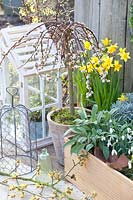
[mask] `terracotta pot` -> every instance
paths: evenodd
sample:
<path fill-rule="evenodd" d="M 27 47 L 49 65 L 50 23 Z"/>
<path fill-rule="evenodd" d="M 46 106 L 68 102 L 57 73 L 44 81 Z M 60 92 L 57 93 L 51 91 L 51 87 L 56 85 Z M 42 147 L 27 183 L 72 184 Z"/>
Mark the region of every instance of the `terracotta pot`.
<path fill-rule="evenodd" d="M 54 122 L 51 118 L 51 115 L 56 111 L 58 111 L 56 110 L 54 111 L 52 111 L 48 113 L 47 117 L 49 128 L 49 133 L 52 137 L 53 142 L 55 150 L 56 155 L 58 162 L 62 165 L 64 165 L 64 134 L 68 129 L 71 126 L 69 125 L 65 125 Z"/>
<path fill-rule="evenodd" d="M 64 133 L 69 129 L 71 125 L 67 125 L 61 124 L 54 122 L 51 118 L 51 116 L 53 113 L 58 111 L 58 108 L 57 110 L 49 112 L 47 116 L 48 123 L 49 127 L 49 133 L 52 137 L 53 142 L 55 150 L 56 155 L 58 162 L 62 165 L 64 165 Z M 75 107 L 75 109 L 79 110 L 81 108 L 79 107 Z M 88 109 L 86 109 L 87 112 L 92 112 Z M 63 109 L 69 109 L 68 107 L 64 107 Z"/>

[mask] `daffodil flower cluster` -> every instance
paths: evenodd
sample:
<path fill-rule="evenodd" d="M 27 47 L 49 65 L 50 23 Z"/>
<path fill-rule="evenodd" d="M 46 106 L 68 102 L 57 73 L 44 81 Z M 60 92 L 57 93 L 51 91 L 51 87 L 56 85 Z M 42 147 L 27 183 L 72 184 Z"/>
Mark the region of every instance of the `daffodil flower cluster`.
<path fill-rule="evenodd" d="M 126 50 L 126 48 L 123 48 L 119 47 L 117 43 L 113 44 L 112 41 L 107 38 L 106 38 L 99 43 L 99 48 L 94 45 L 95 44 L 88 42 L 90 41 L 84 41 L 83 46 L 84 44 L 84 51 L 81 55 L 81 61 L 80 65 L 79 70 L 86 75 L 86 86 L 88 90 L 86 97 L 88 98 L 91 96 L 93 96 L 96 102 L 99 107 L 99 110 L 108 109 L 110 109 L 111 104 L 120 96 L 120 74 L 122 67 L 123 62 L 127 62 L 130 58 L 130 54 Z"/>

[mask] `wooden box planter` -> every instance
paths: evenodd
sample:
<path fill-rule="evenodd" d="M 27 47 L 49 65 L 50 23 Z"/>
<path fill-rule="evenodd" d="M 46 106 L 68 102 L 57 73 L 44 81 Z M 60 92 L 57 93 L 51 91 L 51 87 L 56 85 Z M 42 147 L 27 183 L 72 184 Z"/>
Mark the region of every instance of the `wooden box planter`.
<path fill-rule="evenodd" d="M 77 180 L 76 181 L 70 178 L 67 178 L 68 182 L 69 181 L 75 185 L 83 192 L 84 192 L 89 195 L 90 193 L 95 191 L 97 194 L 96 200 L 133 200 L 133 181 L 132 181 L 117 171 L 111 168 L 106 164 L 92 155 L 90 154 L 89 153 L 89 158 L 85 166 L 80 166 L 78 165 L 71 171 L 70 175 L 75 174 Z M 78 163 L 78 160 L 77 155 L 71 155 L 70 150 L 70 146 L 66 146 L 64 150 L 64 154 L 65 172 L 67 172 L 71 169 L 73 165 L 73 160 Z"/>

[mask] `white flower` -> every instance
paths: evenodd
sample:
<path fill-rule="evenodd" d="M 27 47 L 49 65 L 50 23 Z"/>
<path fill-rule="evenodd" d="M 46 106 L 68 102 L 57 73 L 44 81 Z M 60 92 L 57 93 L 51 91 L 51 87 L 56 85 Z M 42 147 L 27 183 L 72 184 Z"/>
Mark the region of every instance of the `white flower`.
<path fill-rule="evenodd" d="M 130 140 L 132 139 L 132 136 L 128 134 L 127 135 L 127 139 Z"/>
<path fill-rule="evenodd" d="M 90 77 L 89 73 L 86 77 L 88 80 Z"/>
<path fill-rule="evenodd" d="M 88 98 L 92 96 L 93 92 L 94 91 L 89 91 L 91 92 L 86 93 L 86 98 Z"/>
<path fill-rule="evenodd" d="M 109 123 L 112 123 L 112 120 L 110 118 Z"/>
<path fill-rule="evenodd" d="M 107 147 L 112 146 L 111 141 L 112 140 L 108 140 Z"/>
<path fill-rule="evenodd" d="M 87 80 L 86 83 L 86 85 L 89 85 L 90 84 L 90 80 Z"/>
<path fill-rule="evenodd" d="M 133 152 L 133 145 L 131 148 L 131 152 Z"/>
<path fill-rule="evenodd" d="M 128 168 L 131 169 L 132 167 L 132 162 L 130 161 L 128 161 Z"/>
<path fill-rule="evenodd" d="M 111 81 L 108 79 L 106 79 L 107 84 L 109 82 Z"/>
<path fill-rule="evenodd" d="M 127 128 L 127 132 L 130 133 L 131 132 L 131 128 Z"/>
<path fill-rule="evenodd" d="M 114 148 L 111 153 L 113 155 L 111 156 L 116 155 L 117 155 L 117 152 Z"/>
<path fill-rule="evenodd" d="M 123 134 L 122 136 L 122 140 L 124 141 L 125 140 L 125 136 Z"/>
<path fill-rule="evenodd" d="M 102 83 L 105 83 L 105 79 L 102 79 Z"/>
<path fill-rule="evenodd" d="M 101 141 L 105 141 L 106 138 L 103 136 L 101 137 Z"/>
<path fill-rule="evenodd" d="M 131 150 L 129 148 L 128 152 L 129 156 L 131 154 Z"/>
<path fill-rule="evenodd" d="M 115 129 L 110 128 L 109 132 L 112 134 L 114 130 Z"/>

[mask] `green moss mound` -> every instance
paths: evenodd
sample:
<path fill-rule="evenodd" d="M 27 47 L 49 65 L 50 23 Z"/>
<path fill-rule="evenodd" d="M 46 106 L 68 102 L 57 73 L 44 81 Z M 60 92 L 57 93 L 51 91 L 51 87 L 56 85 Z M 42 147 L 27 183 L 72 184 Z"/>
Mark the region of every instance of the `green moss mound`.
<path fill-rule="evenodd" d="M 63 124 L 66 125 L 71 125 L 75 124 L 74 120 L 78 118 L 79 118 L 78 110 L 75 110 L 75 114 L 72 116 L 70 113 L 70 112 L 69 108 L 65 108 L 67 109 L 61 109 L 57 111 L 56 111 L 51 115 L 51 119 L 57 123 Z"/>

